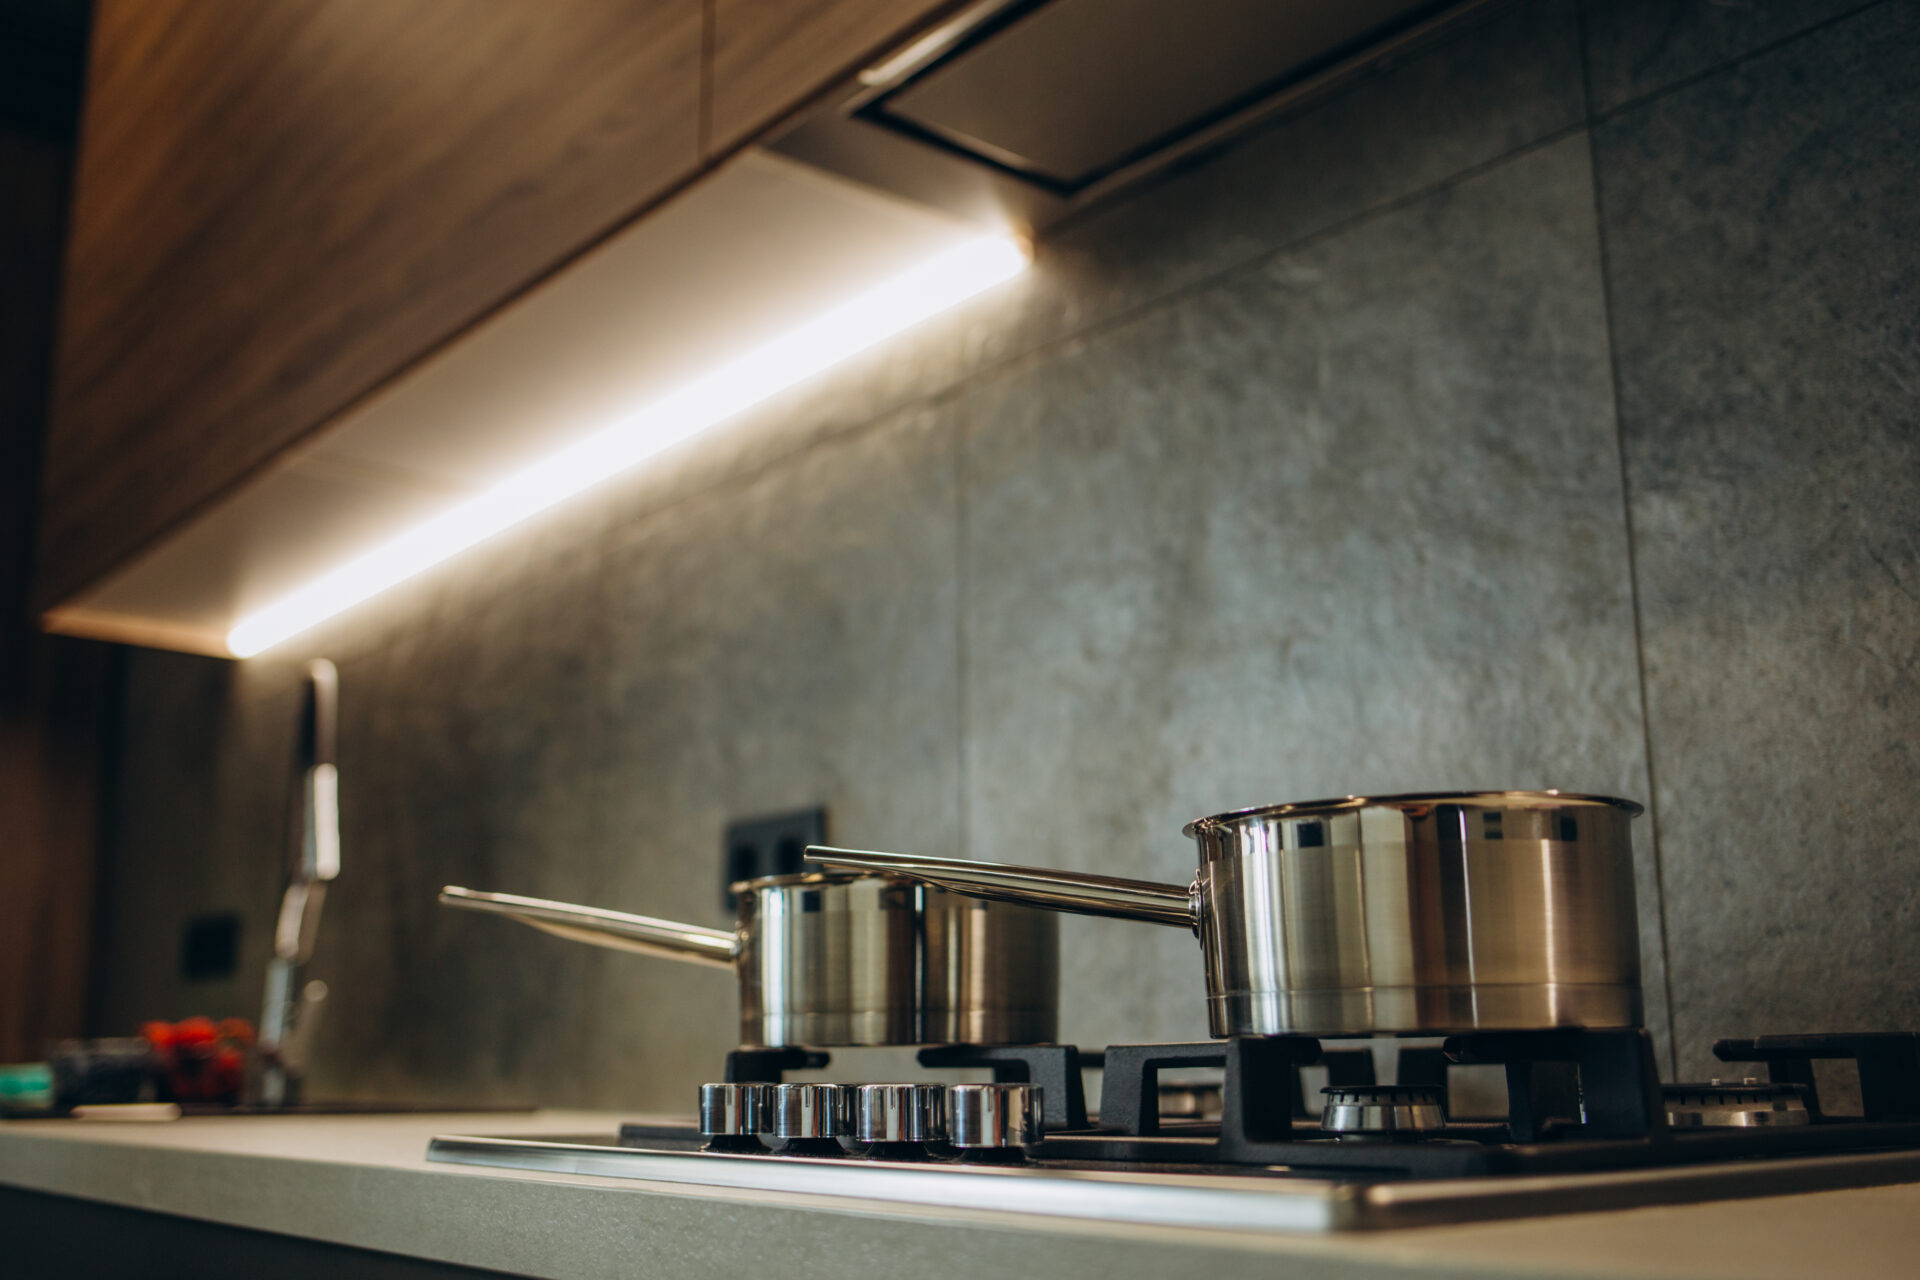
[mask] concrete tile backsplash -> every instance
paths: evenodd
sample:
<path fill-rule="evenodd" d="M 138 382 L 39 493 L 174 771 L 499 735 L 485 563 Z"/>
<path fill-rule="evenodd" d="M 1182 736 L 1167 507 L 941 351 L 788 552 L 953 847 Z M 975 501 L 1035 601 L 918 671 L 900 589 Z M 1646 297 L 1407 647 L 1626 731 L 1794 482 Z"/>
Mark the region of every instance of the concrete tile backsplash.
<path fill-rule="evenodd" d="M 1614 271 L 1614 335 L 1631 489 L 1677 1036 L 1683 1068 L 1706 1072 L 1708 1041 L 1732 1027 L 1920 1027 L 1920 839 L 1910 813 L 1920 762 L 1920 261 L 1915 246 L 1920 214 L 1920 5 L 1888 4 L 1825 28 L 1607 123 L 1596 131 L 1606 241 Z"/>
<path fill-rule="evenodd" d="M 329 902 L 316 968 L 333 986 L 314 1087 L 328 1094 L 678 1108 L 734 1039 L 734 984 L 722 973 L 585 948 L 433 905 L 442 882 L 540 894 L 718 926 L 719 832 L 729 818 L 823 801 L 843 842 L 1181 880 L 1192 870 L 1183 821 L 1237 805 L 1369 790 L 1555 785 L 1656 801 L 1636 830 L 1649 1026 L 1693 1073 L 1713 1035 L 1920 1024 L 1912 981 L 1920 848 L 1899 818 L 1917 760 L 1919 266 L 1912 229 L 1918 6 L 1517 4 L 1444 46 L 1060 230 L 1026 278 L 682 449 L 673 456 L 278 655 L 235 667 L 161 654 L 129 655 L 98 1030 L 194 1011 L 252 1013 L 274 907 L 301 657 L 323 652 L 341 664 L 345 871 Z M 1063 1034 L 1087 1043 L 1202 1034 L 1200 956 L 1178 931 L 1076 919 L 1064 930 Z M 175 977 L 180 926 L 213 908 L 243 913 L 245 964 L 232 981 L 196 988 Z"/>

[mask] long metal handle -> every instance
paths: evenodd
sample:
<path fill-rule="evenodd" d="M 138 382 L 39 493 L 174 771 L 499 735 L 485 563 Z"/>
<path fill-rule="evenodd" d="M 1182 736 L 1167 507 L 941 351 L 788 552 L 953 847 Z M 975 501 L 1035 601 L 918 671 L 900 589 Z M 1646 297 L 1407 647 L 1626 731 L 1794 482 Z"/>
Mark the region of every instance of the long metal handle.
<path fill-rule="evenodd" d="M 830 869 L 889 875 L 916 880 L 971 897 L 1011 902 L 1080 914 L 1127 919 L 1190 928 L 1198 923 L 1198 899 L 1192 887 L 966 860 L 809 846 L 804 857 L 808 863 Z"/>
<path fill-rule="evenodd" d="M 554 935 L 592 945 L 733 969 L 738 951 L 738 937 L 734 933 L 609 910 L 509 894 L 479 892 L 456 886 L 444 886 L 437 898 L 443 905 L 502 915 Z"/>

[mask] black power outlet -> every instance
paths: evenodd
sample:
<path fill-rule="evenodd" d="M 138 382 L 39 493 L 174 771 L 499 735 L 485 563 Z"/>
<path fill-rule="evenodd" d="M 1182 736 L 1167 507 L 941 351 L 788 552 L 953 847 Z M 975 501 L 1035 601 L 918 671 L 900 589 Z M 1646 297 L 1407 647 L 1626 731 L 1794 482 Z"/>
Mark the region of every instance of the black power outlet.
<path fill-rule="evenodd" d="M 188 981 L 205 981 L 231 977 L 237 969 L 242 917 L 236 912 L 223 912 L 194 917 L 188 921 L 182 935 L 181 956 L 181 974 Z"/>
<path fill-rule="evenodd" d="M 735 897 L 730 888 L 735 883 L 764 876 L 791 874 L 802 870 L 805 847 L 827 842 L 827 813 L 824 806 L 734 821 L 725 828 L 722 853 L 722 897 L 727 910 L 735 909 Z"/>

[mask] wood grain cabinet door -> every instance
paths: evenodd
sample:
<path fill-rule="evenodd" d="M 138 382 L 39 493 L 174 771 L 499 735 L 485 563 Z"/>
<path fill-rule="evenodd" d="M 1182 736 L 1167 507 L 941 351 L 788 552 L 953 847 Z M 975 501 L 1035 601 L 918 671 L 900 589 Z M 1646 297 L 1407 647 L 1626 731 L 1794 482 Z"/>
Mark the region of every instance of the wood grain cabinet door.
<path fill-rule="evenodd" d="M 721 153 L 771 124 L 818 93 L 886 53 L 947 12 L 963 7 L 960 0 L 710 0 L 713 10 L 710 152 Z"/>
<path fill-rule="evenodd" d="M 38 596 L 43 607 L 66 597 L 246 478 L 253 470 L 687 179 L 699 167 L 703 0 L 98 0 L 78 165 L 46 464 Z"/>

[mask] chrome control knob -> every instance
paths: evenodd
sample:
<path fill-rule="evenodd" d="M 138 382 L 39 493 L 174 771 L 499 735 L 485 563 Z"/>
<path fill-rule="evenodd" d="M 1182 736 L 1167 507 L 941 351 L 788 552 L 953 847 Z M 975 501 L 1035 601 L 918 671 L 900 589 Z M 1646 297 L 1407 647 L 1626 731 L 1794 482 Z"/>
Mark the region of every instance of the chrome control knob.
<path fill-rule="evenodd" d="M 851 1133 L 852 1092 L 847 1086 L 829 1083 L 800 1083 L 773 1086 L 771 1128 L 772 1136 L 785 1141 L 838 1138 Z"/>
<path fill-rule="evenodd" d="M 980 1084 L 956 1084 L 948 1090 L 949 1125 L 952 1146 L 965 1150 L 1017 1149 L 1037 1143 L 1044 1134 L 1042 1089 L 1030 1084 Z"/>
<path fill-rule="evenodd" d="M 772 1085 L 764 1083 L 707 1083 L 700 1086 L 698 1115 L 699 1131 L 702 1136 L 714 1138 L 752 1137 L 768 1130 Z"/>
<path fill-rule="evenodd" d="M 874 1143 L 923 1143 L 943 1140 L 946 1135 L 946 1089 L 939 1084 L 868 1084 L 858 1086 L 855 1097 L 853 1136 L 860 1141 Z"/>

